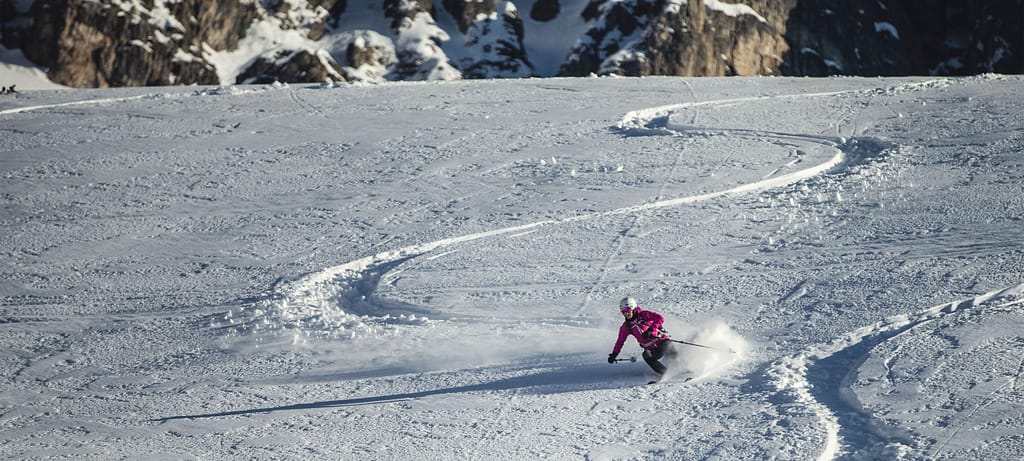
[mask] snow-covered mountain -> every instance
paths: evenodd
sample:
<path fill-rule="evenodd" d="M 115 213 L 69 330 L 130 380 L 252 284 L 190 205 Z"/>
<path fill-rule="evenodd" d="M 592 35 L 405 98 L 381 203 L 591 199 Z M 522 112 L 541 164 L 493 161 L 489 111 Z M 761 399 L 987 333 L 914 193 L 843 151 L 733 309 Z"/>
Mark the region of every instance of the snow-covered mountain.
<path fill-rule="evenodd" d="M 129 0 L 107 1 L 63 0 L 1 0 L 0 41 L 8 49 L 19 49 L 29 60 L 44 68 L 55 83 L 75 87 L 87 87 L 342 81 L 441 80 L 594 74 L 719 76 L 724 75 L 967 75 L 987 72 L 1024 73 L 1024 3 L 1020 0 L 987 1 L 947 0 L 850 2 L 843 0 L 754 0 L 738 4 L 714 0 L 533 0 L 532 4 L 505 0 L 262 0 Z"/>
<path fill-rule="evenodd" d="M 392 459 L 396 460 L 651 459 L 1020 459 L 1024 447 L 1024 77 L 988 75 L 965 78 L 571 78 L 465 81 L 28 91 L 0 97 L 0 453 L 4 459 Z M 653 386 L 644 361 L 607 364 L 621 318 L 617 303 L 625 295 L 664 315 L 673 338 L 719 349 L 682 345 L 666 380 Z M 638 356 L 641 348 L 630 339 L 620 357 Z"/>

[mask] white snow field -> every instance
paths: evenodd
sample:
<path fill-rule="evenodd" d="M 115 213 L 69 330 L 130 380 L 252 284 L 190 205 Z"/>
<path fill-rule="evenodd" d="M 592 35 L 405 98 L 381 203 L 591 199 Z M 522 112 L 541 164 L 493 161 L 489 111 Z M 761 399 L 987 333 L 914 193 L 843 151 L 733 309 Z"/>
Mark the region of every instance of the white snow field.
<path fill-rule="evenodd" d="M 1024 77 L 986 75 L 968 78 L 585 78 L 348 85 L 307 85 L 28 91 L 0 98 L 2 213 L 0 240 L 0 459 L 391 459 L 400 460 L 645 459 L 951 459 L 1020 460 L 1024 451 Z M 665 315 L 672 337 L 716 349 L 677 344 L 680 355 L 666 379 L 655 385 L 644 361 L 607 364 L 621 318 L 616 305 L 626 295 Z M 640 356 L 631 338 L 620 357 Z"/>

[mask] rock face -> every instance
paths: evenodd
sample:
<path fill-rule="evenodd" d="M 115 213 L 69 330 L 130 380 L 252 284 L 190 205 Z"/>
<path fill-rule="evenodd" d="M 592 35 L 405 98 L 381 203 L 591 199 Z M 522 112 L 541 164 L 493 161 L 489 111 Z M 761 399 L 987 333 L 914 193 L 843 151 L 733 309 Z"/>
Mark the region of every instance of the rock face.
<path fill-rule="evenodd" d="M 397 60 L 388 72 L 389 78 L 395 80 L 443 80 L 462 78 L 459 70 L 452 66 L 440 43 L 449 39 L 449 35 L 437 25 L 434 19 L 435 13 L 432 2 L 428 0 L 384 0 L 385 17 L 389 18 L 395 37 L 395 52 Z"/>
<path fill-rule="evenodd" d="M 291 82 L 413 80 L 529 77 L 538 75 L 533 62 L 554 62 L 557 75 L 582 76 L 591 74 L 724 76 L 729 75 L 963 75 L 983 72 L 1024 73 L 1024 0 L 876 0 L 851 2 L 847 0 L 748 0 L 739 4 L 719 0 L 535 0 L 519 5 L 503 0 L 0 0 L 0 41 L 7 48 L 20 48 L 28 59 L 46 68 L 52 81 L 74 87 Z M 521 17 L 519 6 L 527 6 L 528 18 Z"/>
<path fill-rule="evenodd" d="M 304 50 L 281 50 L 263 55 L 252 61 L 236 79 L 241 84 L 273 83 L 278 81 L 291 82 L 319 82 L 339 80 L 344 80 L 340 66 L 323 51 L 314 53 Z"/>
<path fill-rule="evenodd" d="M 187 0 L 162 4 L 162 8 L 143 9 L 134 4 L 79 1 L 42 0 L 33 3 L 30 11 L 31 25 L 24 38 L 27 45 L 20 47 L 29 59 L 50 69 L 49 77 L 56 82 L 73 87 L 97 87 L 184 84 L 217 84 L 218 80 L 215 67 L 204 56 L 204 49 L 226 50 L 237 46 L 246 29 L 258 12 L 252 4 L 233 1 Z"/>
<path fill-rule="evenodd" d="M 1021 0 L 1008 0 L 977 2 L 966 0 L 926 0 L 899 2 L 846 2 L 827 0 L 799 1 L 788 14 L 786 40 L 791 46 L 784 56 L 782 70 L 784 74 L 817 76 L 839 74 L 864 75 L 967 75 L 985 72 L 1024 73 L 1024 7 Z"/>
<path fill-rule="evenodd" d="M 751 0 L 741 4 L 729 4 L 716 0 L 591 0 L 584 13 L 591 26 L 560 69 L 562 75 L 606 74 L 639 75 L 792 75 L 815 76 L 838 75 L 962 75 L 983 72 L 1024 73 L 1024 7 L 1021 0 L 974 2 L 969 0 L 875 1 L 852 2 L 840 0 Z"/>
<path fill-rule="evenodd" d="M 514 4 L 508 1 L 500 1 L 501 13 L 479 14 L 473 22 L 469 23 L 465 34 L 467 38 L 466 43 L 467 49 L 471 50 L 469 57 L 459 61 L 465 77 L 469 78 L 518 77 L 529 77 L 534 75 L 533 67 L 529 60 L 523 43 L 524 31 L 523 22 Z"/>
<path fill-rule="evenodd" d="M 722 4 L 716 1 L 650 0 L 592 0 L 585 13 L 593 25 L 575 47 L 560 71 L 561 75 L 585 75 L 589 73 L 631 75 L 768 75 L 780 73 L 781 55 L 787 48 L 783 35 L 785 15 L 783 3 L 764 0 L 752 2 L 757 8 L 748 5 Z"/>

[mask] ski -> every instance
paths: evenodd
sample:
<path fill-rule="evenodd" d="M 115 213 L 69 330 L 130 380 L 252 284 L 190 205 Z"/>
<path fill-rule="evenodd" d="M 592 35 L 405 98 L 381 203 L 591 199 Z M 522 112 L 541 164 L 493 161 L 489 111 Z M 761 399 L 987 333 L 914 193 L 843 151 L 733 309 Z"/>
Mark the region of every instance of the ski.
<path fill-rule="evenodd" d="M 660 380 L 652 380 L 648 382 L 647 381 L 647 385 L 651 385 L 660 383 L 662 381 Z M 690 376 L 682 380 L 682 383 L 686 383 L 690 382 L 693 378 L 694 377 Z"/>

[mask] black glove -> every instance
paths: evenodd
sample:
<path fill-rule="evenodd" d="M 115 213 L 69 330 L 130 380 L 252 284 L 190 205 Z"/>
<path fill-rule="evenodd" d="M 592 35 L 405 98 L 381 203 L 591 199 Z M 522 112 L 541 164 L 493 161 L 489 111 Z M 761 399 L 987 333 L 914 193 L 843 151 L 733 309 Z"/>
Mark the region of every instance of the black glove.
<path fill-rule="evenodd" d="M 642 334 L 642 337 L 646 339 L 650 339 L 655 337 L 654 329 L 649 329 Z"/>
<path fill-rule="evenodd" d="M 618 354 L 614 353 L 612 353 L 608 355 L 608 362 L 609 364 L 613 364 L 617 361 L 616 360 Z"/>

